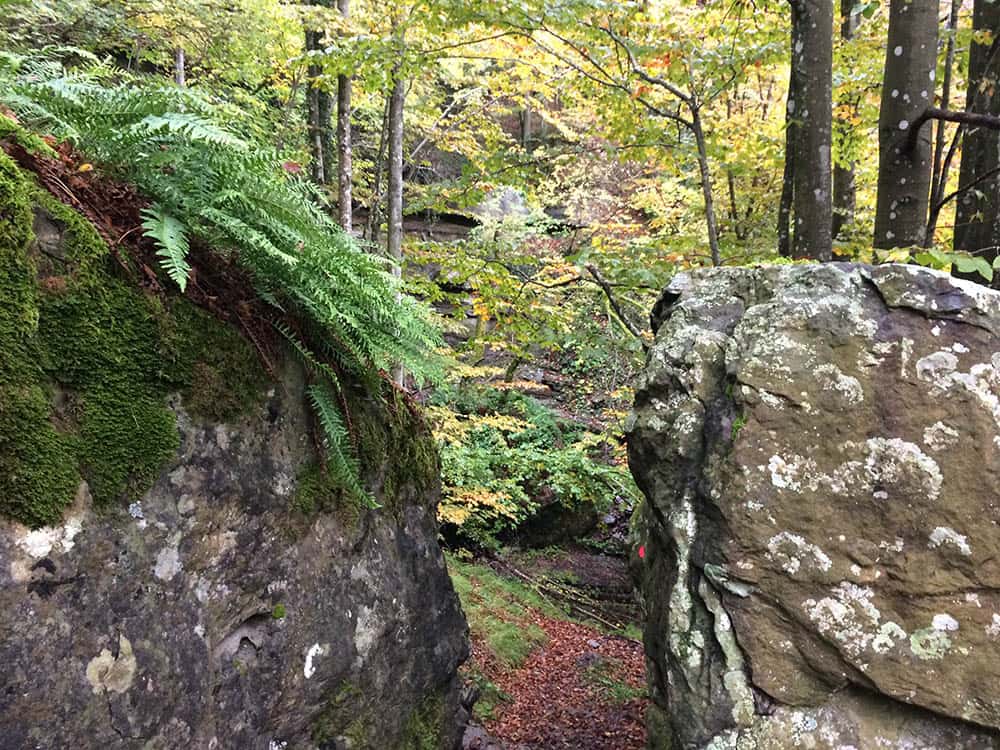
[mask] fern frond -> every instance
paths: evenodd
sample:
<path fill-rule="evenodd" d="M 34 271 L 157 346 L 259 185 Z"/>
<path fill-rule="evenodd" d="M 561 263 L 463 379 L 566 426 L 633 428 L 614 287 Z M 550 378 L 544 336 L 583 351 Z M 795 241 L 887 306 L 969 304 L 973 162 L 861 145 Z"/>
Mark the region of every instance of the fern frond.
<path fill-rule="evenodd" d="M 324 385 L 312 385 L 307 389 L 310 400 L 324 433 L 327 463 L 327 471 L 336 482 L 369 508 L 379 508 L 378 504 L 372 496 L 362 485 L 359 479 L 360 472 L 357 460 L 346 447 L 350 445 L 349 436 L 333 393 Z"/>
<path fill-rule="evenodd" d="M 142 210 L 144 235 L 154 240 L 158 248 L 156 253 L 164 270 L 184 292 L 190 273 L 190 267 L 186 259 L 189 249 L 186 226 L 182 222 L 163 210 L 162 205 L 155 204 Z"/>

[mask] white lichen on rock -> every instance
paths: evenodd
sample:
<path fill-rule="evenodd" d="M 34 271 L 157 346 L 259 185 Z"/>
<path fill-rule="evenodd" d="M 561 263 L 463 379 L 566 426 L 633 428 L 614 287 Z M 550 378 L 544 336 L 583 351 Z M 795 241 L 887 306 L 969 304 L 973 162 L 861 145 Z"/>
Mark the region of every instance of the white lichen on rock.
<path fill-rule="evenodd" d="M 109 693 L 123 693 L 130 689 L 134 680 L 137 666 L 131 642 L 124 634 L 119 634 L 117 656 L 105 648 L 89 662 L 86 668 L 86 677 L 92 688 L 94 694 Z"/>
<path fill-rule="evenodd" d="M 966 536 L 958 533 L 953 528 L 939 526 L 934 529 L 930 535 L 928 547 L 935 548 L 945 544 L 955 547 L 962 555 L 969 556 L 973 553 Z"/>

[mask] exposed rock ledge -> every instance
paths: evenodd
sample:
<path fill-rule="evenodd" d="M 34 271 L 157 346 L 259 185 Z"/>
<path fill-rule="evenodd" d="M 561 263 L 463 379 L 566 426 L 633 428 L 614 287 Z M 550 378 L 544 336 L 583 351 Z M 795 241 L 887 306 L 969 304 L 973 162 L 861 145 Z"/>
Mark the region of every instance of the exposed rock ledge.
<path fill-rule="evenodd" d="M 633 562 L 647 608 L 646 647 L 655 707 L 650 723 L 656 748 L 865 750 L 869 748 L 1000 748 L 1000 400 L 1000 293 L 916 267 L 831 264 L 709 270 L 676 277 L 653 312 L 656 335 L 629 429 L 630 465 L 648 500 L 635 520 L 638 549 Z"/>

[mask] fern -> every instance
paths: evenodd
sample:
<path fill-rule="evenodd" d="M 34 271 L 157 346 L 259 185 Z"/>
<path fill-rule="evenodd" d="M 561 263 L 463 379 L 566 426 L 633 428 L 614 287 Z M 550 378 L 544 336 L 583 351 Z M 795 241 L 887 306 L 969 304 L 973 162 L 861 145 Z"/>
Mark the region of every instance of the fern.
<path fill-rule="evenodd" d="M 339 400 L 336 368 L 373 383 L 379 373 L 401 364 L 420 382 L 437 376 L 439 336 L 425 307 L 401 293 L 400 284 L 384 260 L 364 252 L 333 223 L 313 185 L 284 170 L 278 153 L 250 139 L 239 127 L 246 119 L 232 116 L 233 111 L 190 89 L 135 78 L 84 55 L 69 55 L 84 60 L 83 68 L 68 69 L 59 61 L 68 51 L 49 49 L 28 57 L 0 53 L 0 102 L 14 111 L 23 126 L 71 141 L 86 157 L 134 184 L 155 203 L 143 213 L 145 234 L 154 240 L 163 270 L 183 291 L 191 271 L 187 261 L 189 238 L 195 237 L 218 252 L 234 256 L 252 274 L 260 298 L 281 313 L 295 316 L 309 335 L 312 350 L 287 330 L 283 331 L 311 374 L 309 396 L 324 434 L 329 470 L 349 491 L 372 502 L 361 485 Z"/>
<path fill-rule="evenodd" d="M 189 249 L 186 226 L 171 215 L 166 213 L 158 203 L 141 211 L 144 218 L 142 225 L 147 236 L 152 238 L 158 246 L 157 255 L 161 260 L 161 264 L 171 279 L 177 283 L 181 290 L 185 290 L 190 271 L 190 267 L 186 260 Z"/>

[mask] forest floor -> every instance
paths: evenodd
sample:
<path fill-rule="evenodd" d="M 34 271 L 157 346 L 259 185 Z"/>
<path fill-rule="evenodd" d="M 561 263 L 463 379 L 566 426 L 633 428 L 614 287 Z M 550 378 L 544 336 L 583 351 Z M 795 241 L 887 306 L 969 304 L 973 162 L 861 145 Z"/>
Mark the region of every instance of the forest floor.
<path fill-rule="evenodd" d="M 542 553 L 506 554 L 484 565 L 449 558 L 452 577 L 470 623 L 473 655 L 465 669 L 467 678 L 479 688 L 480 697 L 475 709 L 476 725 L 467 733 L 465 748 L 472 750 L 639 750 L 645 746 L 644 716 L 646 705 L 643 650 L 632 622 L 623 629 L 612 627 L 622 606 L 617 592 L 628 583 L 623 563 L 601 555 L 549 549 Z M 570 613 L 579 589 L 588 589 L 585 609 L 599 619 L 585 621 Z M 600 588 L 610 592 L 610 611 L 602 609 Z M 565 587 L 568 599 L 558 595 Z"/>

